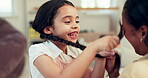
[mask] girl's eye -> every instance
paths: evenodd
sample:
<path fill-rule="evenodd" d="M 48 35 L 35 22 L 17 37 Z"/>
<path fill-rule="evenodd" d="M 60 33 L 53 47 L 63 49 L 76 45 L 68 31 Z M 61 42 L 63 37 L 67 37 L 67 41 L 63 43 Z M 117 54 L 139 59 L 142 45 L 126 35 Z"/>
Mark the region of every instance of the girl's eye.
<path fill-rule="evenodd" d="M 65 21 L 67 22 L 63 22 L 66 23 L 70 23 L 70 21 Z"/>
<path fill-rule="evenodd" d="M 76 21 L 76 23 L 79 23 L 81 21 Z"/>

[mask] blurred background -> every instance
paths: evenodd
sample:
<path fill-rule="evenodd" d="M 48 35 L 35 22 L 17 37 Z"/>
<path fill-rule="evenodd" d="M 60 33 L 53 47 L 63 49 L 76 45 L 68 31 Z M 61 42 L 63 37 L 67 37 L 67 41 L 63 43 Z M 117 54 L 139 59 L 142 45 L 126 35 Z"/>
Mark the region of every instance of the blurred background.
<path fill-rule="evenodd" d="M 79 39 L 82 44 L 86 44 L 102 36 L 107 35 L 116 35 L 119 33 L 120 29 L 119 22 L 121 19 L 121 13 L 125 0 L 68 0 L 70 1 L 75 5 L 78 10 L 79 15 L 80 19 L 80 23 L 81 31 L 79 38 Z M 9 22 L 11 25 L 26 36 L 28 42 L 28 46 L 27 49 L 31 44 L 40 42 L 43 40 L 40 40 L 39 36 L 40 35 L 31 28 L 32 22 L 38 9 L 44 2 L 49 1 L 47 0 L 0 0 L 0 18 L 2 18 Z M 121 68 L 122 68 L 134 60 L 138 59 L 141 56 L 139 56 L 134 53 L 134 49 L 132 48 L 130 43 L 124 37 L 121 41 L 121 44 L 117 49 L 121 55 L 121 63 L 122 61 Z M 29 78 L 28 53 L 27 51 L 25 55 L 26 57 L 26 62 L 24 70 L 20 78 Z"/>

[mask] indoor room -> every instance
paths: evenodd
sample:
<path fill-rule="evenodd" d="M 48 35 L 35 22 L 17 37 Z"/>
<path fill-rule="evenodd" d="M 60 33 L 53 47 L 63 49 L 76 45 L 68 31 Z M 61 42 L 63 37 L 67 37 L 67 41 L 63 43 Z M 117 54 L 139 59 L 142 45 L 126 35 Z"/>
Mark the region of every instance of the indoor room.
<path fill-rule="evenodd" d="M 79 22 L 80 28 L 81 28 L 79 32 L 78 41 L 79 43 L 84 45 L 87 46 L 93 41 L 102 37 L 110 35 L 111 36 L 115 35 L 117 36 L 119 34 L 120 30 L 120 25 L 122 18 L 122 11 L 124 4 L 126 0 L 67 0 L 74 4 L 77 10 L 79 18 L 80 24 Z M 34 44 L 38 44 L 44 42 L 45 40 L 40 38 L 40 34 L 33 29 L 32 27 L 33 21 L 34 23 L 35 16 L 38 10 L 41 5 L 50 0 L 0 0 L 0 18 L 1 18 L 6 21 L 15 29 L 23 35 L 26 40 L 26 46 L 22 53 L 24 57 L 25 61 L 23 65 L 24 65 L 20 76 L 18 77 L 21 78 L 31 78 L 30 75 L 29 59 L 29 55 L 28 51 L 30 46 Z M 124 37 L 120 40 L 120 44 L 114 49 L 117 51 L 121 58 L 121 63 L 119 72 L 123 72 L 122 71 L 126 65 L 127 66 L 130 62 L 131 63 L 135 60 L 139 59 L 141 56 L 137 54 L 136 54 L 134 49 L 127 39 Z M 20 57 L 19 54 L 15 54 L 11 53 L 11 54 L 3 52 L 4 56 L 3 54 L 2 56 L 0 52 L 0 59 L 4 59 L 1 56 L 9 58 L 12 55 L 18 55 L 18 57 Z M 0 27 L 1 32 L 2 30 L 5 32 L 2 34 L 6 35 L 7 33 L 5 28 L 3 29 L 1 29 Z M 109 77 L 106 71 L 105 72 L 104 78 L 109 78 Z M 11 78 L 9 77 L 4 76 L 6 75 L 0 74 L 0 75 L 4 75 L 0 77 L 1 78 Z M 93 60 L 89 67 L 93 67 L 94 65 L 94 61 Z M 6 49 L 9 49 L 6 45 L 5 47 L 7 48 L 4 50 L 0 50 L 1 51 L 6 51 Z M 4 37 L 0 35 L 0 41 Z M 12 60 L 14 61 L 10 63 L 5 63 L 7 64 L 11 64 L 16 61 Z M 13 65 L 9 67 L 11 68 L 7 67 L 11 70 L 12 67 L 13 69 Z M 8 70 L 4 72 L 9 72 L 9 70 Z M 13 72 L 13 70 L 12 70 L 9 74 Z M 10 44 L 13 48 L 13 43 L 12 45 Z M 0 42 L 1 44 L 0 45 L 4 45 Z M 9 52 L 13 51 L 13 49 L 10 51 Z M 4 67 L 0 67 L 0 69 L 2 68 Z M 3 62 L 0 63 L 1 65 Z M 0 23 L 0 24 L 4 24 L 2 23 Z M 23 58 L 18 58 L 21 59 Z"/>

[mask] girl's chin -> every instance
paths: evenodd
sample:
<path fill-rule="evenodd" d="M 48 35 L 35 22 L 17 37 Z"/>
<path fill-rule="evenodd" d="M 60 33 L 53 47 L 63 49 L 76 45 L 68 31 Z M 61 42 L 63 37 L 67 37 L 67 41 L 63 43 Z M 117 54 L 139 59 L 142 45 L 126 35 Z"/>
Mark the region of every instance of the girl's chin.
<path fill-rule="evenodd" d="M 78 41 L 76 40 L 71 40 L 71 42 L 76 43 Z"/>
<path fill-rule="evenodd" d="M 78 39 L 64 39 L 71 42 L 76 43 Z"/>

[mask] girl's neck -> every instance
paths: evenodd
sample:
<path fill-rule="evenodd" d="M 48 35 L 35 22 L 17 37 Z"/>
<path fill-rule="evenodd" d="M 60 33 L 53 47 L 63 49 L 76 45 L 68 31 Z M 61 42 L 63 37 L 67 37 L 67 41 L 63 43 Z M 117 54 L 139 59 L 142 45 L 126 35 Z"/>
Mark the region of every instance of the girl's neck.
<path fill-rule="evenodd" d="M 67 54 L 67 45 L 63 43 L 55 41 L 52 41 L 51 39 L 52 44 L 53 43 L 66 54 Z"/>

